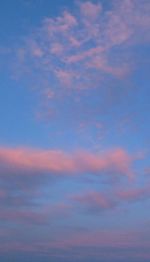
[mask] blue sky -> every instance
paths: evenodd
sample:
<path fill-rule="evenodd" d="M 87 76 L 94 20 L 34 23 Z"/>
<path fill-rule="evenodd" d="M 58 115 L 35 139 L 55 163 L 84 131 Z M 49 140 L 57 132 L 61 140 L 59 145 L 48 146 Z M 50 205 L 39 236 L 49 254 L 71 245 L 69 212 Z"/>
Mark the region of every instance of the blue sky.
<path fill-rule="evenodd" d="M 150 79 L 149 69 L 150 47 L 150 4 L 148 0 L 113 0 L 107 1 L 97 0 L 81 1 L 57 0 L 53 1 L 43 0 L 9 0 L 0 2 L 0 20 L 1 24 L 0 37 L 0 192 L 0 257 L 2 261 L 7 262 L 11 259 L 15 261 L 51 261 L 56 262 L 83 261 L 113 261 L 122 262 L 126 261 L 145 262 L 150 260 L 149 239 L 150 170 L 149 157 L 150 134 L 149 113 L 150 106 L 149 99 L 150 91 L 149 87 Z"/>

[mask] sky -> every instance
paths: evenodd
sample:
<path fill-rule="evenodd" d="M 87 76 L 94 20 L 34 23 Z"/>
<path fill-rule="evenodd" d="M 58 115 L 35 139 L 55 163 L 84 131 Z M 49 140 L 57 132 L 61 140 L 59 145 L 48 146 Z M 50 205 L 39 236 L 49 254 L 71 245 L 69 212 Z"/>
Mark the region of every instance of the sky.
<path fill-rule="evenodd" d="M 0 21 L 1 25 L 0 36 L 0 261 L 5 262 L 46 262 L 50 261 L 55 262 L 150 262 L 150 126 L 150 100 L 150 0 L 36 0 L 0 0 Z"/>

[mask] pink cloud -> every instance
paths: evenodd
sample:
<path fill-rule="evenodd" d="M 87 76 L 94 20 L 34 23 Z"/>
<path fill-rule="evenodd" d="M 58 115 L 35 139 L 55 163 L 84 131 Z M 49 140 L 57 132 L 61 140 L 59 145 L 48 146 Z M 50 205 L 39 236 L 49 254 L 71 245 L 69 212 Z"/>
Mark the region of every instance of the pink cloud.
<path fill-rule="evenodd" d="M 60 82 L 61 83 L 65 85 L 66 87 L 70 87 L 72 84 L 72 83 L 74 76 L 73 72 L 69 71 L 66 71 L 62 69 L 58 70 L 55 72 L 55 73 L 58 78 Z"/>
<path fill-rule="evenodd" d="M 76 259 L 80 257 L 84 258 L 89 257 L 95 258 L 101 256 L 101 258 L 113 258 L 117 261 L 122 261 L 120 260 L 123 256 L 125 259 L 138 258 L 149 258 L 150 254 L 149 249 L 149 239 L 147 236 L 147 232 L 140 232 L 132 230 L 108 230 L 98 230 L 96 233 L 93 229 L 93 232 L 74 232 L 73 234 L 69 233 L 63 234 L 59 234 L 59 237 L 51 238 L 47 240 L 42 241 L 42 239 L 33 239 L 31 244 L 31 238 L 27 241 L 18 241 L 13 239 L 8 242 L 3 242 L 0 248 L 1 252 L 15 251 L 19 252 L 23 251 L 41 254 L 44 252 L 48 257 L 56 256 L 65 258 L 69 257 L 72 252 Z M 103 251 L 107 250 L 107 252 Z"/>
<path fill-rule="evenodd" d="M 64 48 L 62 44 L 58 43 L 54 43 L 51 47 L 51 50 L 50 50 L 52 54 L 60 56 L 58 55 L 62 55 L 62 54 L 64 50 Z"/>
<path fill-rule="evenodd" d="M 64 19 L 63 23 L 69 25 L 67 26 L 72 27 L 77 26 L 78 22 L 77 24 L 77 20 L 75 16 L 74 16 L 70 13 L 66 11 L 63 13 Z"/>
<path fill-rule="evenodd" d="M 102 52 L 106 49 L 102 47 L 97 46 L 99 47 L 91 48 L 89 49 L 84 52 L 79 53 L 75 55 L 69 56 L 71 57 L 68 57 L 66 61 L 69 63 L 74 63 L 79 62 L 87 58 L 88 58 L 92 57 L 93 59 L 93 55 L 95 58 L 95 55 L 100 55 L 98 54 L 104 53 Z"/>
<path fill-rule="evenodd" d="M 83 4 L 81 1 L 80 5 L 80 9 L 81 15 L 83 19 L 85 18 L 89 20 L 89 19 L 92 20 L 96 20 L 99 16 L 100 15 L 102 10 L 102 6 L 99 3 L 95 4 L 90 1 L 85 1 Z"/>
<path fill-rule="evenodd" d="M 91 1 L 80 2 L 77 6 L 79 12 L 73 13 L 66 11 L 62 12 L 59 17 L 53 18 L 46 17 L 39 28 L 32 35 L 28 37 L 24 45 L 17 49 L 17 56 L 20 64 L 25 63 L 29 68 L 31 64 L 39 68 L 41 79 L 45 77 L 49 80 L 49 73 L 47 76 L 47 72 L 53 74 L 56 80 L 60 77 L 55 73 L 58 72 L 64 67 L 66 72 L 71 71 L 73 72 L 72 79 L 75 74 L 79 76 L 75 82 L 70 81 L 70 87 L 74 87 L 78 88 L 80 82 L 84 82 L 89 72 L 87 73 L 88 66 L 87 68 L 87 61 L 91 71 L 96 67 L 98 76 L 104 72 L 109 75 L 110 74 L 117 78 L 123 75 L 119 71 L 124 71 L 124 62 L 123 58 L 117 66 L 112 50 L 114 47 L 120 49 L 125 47 L 129 48 L 131 43 L 135 45 L 140 39 L 141 34 L 148 32 L 149 28 L 149 15 L 148 17 L 149 4 L 145 1 L 141 4 L 136 1 L 126 1 L 128 0 L 119 1 L 115 0 L 110 11 L 105 11 L 99 3 L 95 4 Z M 20 60 L 20 50 L 26 53 L 25 61 Z M 90 87 L 93 87 L 93 79 L 90 75 Z M 128 60 L 128 67 L 126 71 L 127 73 L 130 68 L 130 60 Z M 110 64 L 110 54 L 111 54 L 113 58 Z M 98 88 L 99 86 L 99 81 L 95 83 Z M 105 58 L 105 63 L 100 62 Z M 65 82 L 60 83 L 65 87 Z M 34 67 L 30 69 L 33 71 Z M 143 41 L 144 37 L 140 40 Z M 97 62 L 93 63 L 96 59 Z"/>
<path fill-rule="evenodd" d="M 120 199 L 120 200 L 129 201 L 138 201 L 143 199 L 148 198 L 150 197 L 150 188 L 147 186 L 143 188 L 134 188 L 126 190 L 124 190 L 117 192 L 117 194 Z"/>
<path fill-rule="evenodd" d="M 103 193 L 102 192 L 90 191 L 90 192 L 79 194 L 72 197 L 73 200 L 78 202 L 80 204 L 84 206 L 87 210 L 97 212 L 106 210 L 111 209 L 115 206 L 115 203 L 110 197 Z"/>
<path fill-rule="evenodd" d="M 53 34 L 58 33 L 63 35 L 68 34 L 68 33 L 72 28 L 77 26 L 78 23 L 76 17 L 74 16 L 70 13 L 68 11 L 64 11 L 61 16 L 59 16 L 56 18 L 55 19 L 47 18 L 44 20 L 44 29 L 48 30 L 49 35 L 51 38 Z"/>
<path fill-rule="evenodd" d="M 86 248 L 86 254 L 95 256 L 95 248 L 98 248 L 99 252 L 97 253 L 99 254 L 102 252 L 103 255 L 102 249 L 108 247 L 106 248 L 111 248 L 115 249 L 116 248 L 117 250 L 125 248 L 125 252 L 127 252 L 127 248 L 135 249 L 136 248 L 149 248 L 149 240 L 141 241 L 141 237 L 143 237 L 144 233 L 146 236 L 146 232 L 145 232 L 141 234 L 140 232 L 132 230 L 126 230 L 128 231 L 122 230 L 98 230 L 96 233 L 93 229 L 93 232 L 77 232 L 79 233 L 74 232 L 73 234 L 66 235 L 66 238 L 62 237 L 58 240 L 58 239 L 52 243 L 46 246 L 50 248 L 55 246 L 59 249 L 64 249 L 68 250 L 68 248 L 75 248 L 79 247 Z M 83 253 L 81 252 L 84 256 L 85 255 L 83 250 Z M 92 248 L 94 248 L 93 252 Z"/>
<path fill-rule="evenodd" d="M 102 4 L 90 1 L 78 2 L 76 12 L 64 11 L 58 16 L 54 18 L 48 17 L 43 19 L 41 25 L 33 31 L 32 35 L 28 36 L 24 42 L 24 44 L 17 49 L 17 58 L 20 63 L 20 66 L 25 63 L 29 67 L 31 71 L 34 71 L 33 66 L 38 66 L 42 78 L 44 73 L 51 72 L 57 78 L 54 72 L 61 70 L 62 66 L 67 67 L 68 61 L 70 62 L 71 71 L 74 70 L 74 74 L 80 75 L 82 79 L 86 77 L 86 60 L 88 57 L 90 63 L 93 59 L 96 56 L 100 57 L 102 53 L 106 60 L 107 68 L 114 68 L 114 70 L 106 70 L 106 65 L 99 67 L 97 74 L 103 74 L 104 70 L 108 75 L 112 73 L 115 77 L 119 76 L 115 73 L 115 69 L 124 67 L 124 61 L 120 61 L 119 68 L 116 64 L 114 55 L 111 66 L 109 57 L 113 52 L 114 47 L 119 49 L 123 47 L 129 48 L 130 44 L 135 45 L 141 42 L 150 40 L 149 32 L 150 26 L 150 20 L 149 15 L 150 5 L 147 0 L 141 1 L 143 2 L 132 0 L 133 1 L 121 0 L 123 1 L 114 0 L 109 10 L 103 8 Z M 82 66 L 74 68 L 74 65 L 82 60 Z M 78 89 L 79 80 L 74 84 Z M 128 60 L 128 66 L 130 69 L 130 60 Z M 91 87 L 93 83 L 93 79 L 91 79 Z M 98 50 L 95 52 L 91 51 L 93 50 Z"/>
<path fill-rule="evenodd" d="M 110 168 L 110 170 L 114 168 L 117 172 L 124 174 L 126 173 L 129 177 L 132 177 L 132 172 L 130 172 L 130 170 L 129 166 L 131 165 L 132 159 L 124 150 L 120 149 L 115 149 L 117 150 L 110 151 L 106 153 L 102 154 L 92 154 L 88 152 L 83 152 L 79 154 L 79 161 L 80 161 L 82 166 L 86 169 L 92 172 L 93 171 L 97 172 L 101 170 L 105 170 Z"/>
<path fill-rule="evenodd" d="M 137 230 L 113 229 L 101 229 L 90 231 L 77 231 L 71 232 L 67 230 L 62 232 L 60 227 L 59 229 L 59 233 L 57 233 L 53 236 L 47 232 L 46 233 L 47 238 L 43 238 L 43 234 L 33 236 L 31 235 L 34 231 L 30 234 L 30 230 L 27 230 L 26 235 L 23 227 L 23 236 L 25 233 L 26 239 L 22 239 L 20 233 L 20 236 L 16 238 L 12 238 L 12 234 L 8 234 L 10 235 L 9 241 L 3 240 L 0 246 L 1 254 L 14 252 L 14 251 L 20 254 L 25 252 L 27 254 L 37 254 L 38 256 L 43 255 L 48 259 L 53 259 L 54 257 L 61 258 L 65 260 L 69 260 L 71 255 L 75 259 L 80 260 L 91 259 L 98 260 L 100 256 L 102 260 L 108 260 L 112 259 L 116 261 L 132 260 L 139 259 L 149 259 L 150 255 L 149 247 L 150 243 L 149 238 L 149 231 L 143 230 L 143 232 Z"/>
<path fill-rule="evenodd" d="M 5 220 L 6 221 L 12 221 L 18 223 L 18 222 L 25 223 L 34 223 L 38 224 L 45 223 L 47 220 L 48 219 L 46 215 L 45 217 L 45 214 L 42 214 L 38 212 L 31 211 L 27 210 L 29 211 L 12 210 L 1 210 L 0 219 L 1 221 Z"/>
<path fill-rule="evenodd" d="M 149 43 L 148 35 L 150 27 L 148 10 L 150 9 L 148 1 L 143 0 L 142 5 L 139 1 L 113 0 L 108 10 L 99 3 L 93 3 L 93 1 L 79 1 L 73 11 L 63 11 L 56 18 L 50 17 L 44 18 L 39 27 L 34 29 L 32 35 L 24 37 L 25 41 L 22 41 L 23 44 L 16 48 L 15 66 L 13 68 L 15 74 L 27 76 L 29 84 L 36 86 L 38 91 L 47 99 L 52 98 L 54 102 L 54 107 L 63 103 L 65 98 L 75 91 L 80 93 L 82 99 L 86 98 L 86 91 L 90 90 L 92 95 L 93 88 L 97 90 L 99 95 L 104 103 L 99 103 L 99 111 L 103 108 L 111 111 L 112 105 L 110 101 L 110 88 L 113 97 L 120 99 L 120 94 L 125 95 L 124 91 L 127 87 L 128 81 L 123 91 L 117 91 L 116 84 L 114 86 L 114 81 L 120 81 L 128 76 L 138 64 L 134 62 L 134 57 L 130 57 L 134 46 L 144 43 Z M 56 107 L 57 115 L 61 114 Z M 48 114 L 48 117 L 52 117 L 55 114 Z M 44 109 L 50 112 L 48 106 Z M 72 99 L 74 104 L 77 102 Z M 86 106 L 86 110 L 90 109 Z M 51 91 L 47 92 L 48 88 Z"/>
<path fill-rule="evenodd" d="M 59 219 L 60 215 L 63 221 L 64 217 L 65 219 L 71 215 L 72 207 L 69 205 L 62 202 L 54 204 L 49 203 L 37 206 L 35 205 L 34 207 L 29 205 L 28 207 L 23 204 L 25 203 L 23 203 L 19 206 L 17 206 L 11 205 L 11 209 L 7 202 L 6 203 L 4 202 L 1 208 L 0 219 L 0 221 L 4 221 L 8 222 L 10 221 L 14 223 L 32 224 L 41 224 L 41 225 L 45 224 L 49 224 L 49 220 L 54 220 Z"/>
<path fill-rule="evenodd" d="M 4 168 L 7 166 L 17 169 L 29 170 L 43 172 L 52 172 L 60 174 L 87 173 L 85 172 L 96 173 L 107 172 L 111 174 L 119 174 L 127 176 L 131 178 L 133 174 L 132 165 L 133 158 L 127 152 L 122 149 L 115 149 L 104 153 L 99 154 L 82 151 L 77 152 L 73 153 L 67 153 L 63 151 L 59 150 L 38 150 L 22 148 L 15 148 L 17 149 L 9 148 L 0 148 L 0 162 Z"/>

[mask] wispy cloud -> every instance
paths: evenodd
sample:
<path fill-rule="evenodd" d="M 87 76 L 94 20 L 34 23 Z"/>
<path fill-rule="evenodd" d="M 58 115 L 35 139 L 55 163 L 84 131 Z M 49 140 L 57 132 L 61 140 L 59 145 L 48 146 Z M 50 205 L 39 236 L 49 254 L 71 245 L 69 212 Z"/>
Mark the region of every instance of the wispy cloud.
<path fill-rule="evenodd" d="M 13 71 L 15 76 L 18 74 L 28 79 L 28 85 L 36 88 L 46 100 L 44 108 L 48 117 L 54 117 L 57 123 L 57 117 L 66 121 L 66 119 L 75 119 L 78 127 L 84 120 L 86 123 L 85 114 L 90 120 L 90 113 L 94 123 L 101 120 L 103 113 L 109 112 L 113 113 L 114 104 L 118 104 L 121 119 L 125 116 L 124 108 L 120 101 L 121 99 L 122 104 L 129 99 L 130 93 L 132 96 L 131 83 L 128 87 L 128 76 L 131 75 L 134 68 L 139 66 L 135 59 L 136 53 L 136 47 L 150 42 L 149 1 L 121 0 L 123 1 L 113 0 L 107 8 L 102 3 L 93 1 L 77 2 L 73 11 L 65 9 L 56 18 L 46 17 L 41 21 L 41 25 L 33 29 L 31 34 L 24 36 L 24 38 L 13 51 Z M 92 103 L 93 92 L 99 99 L 97 104 Z M 88 97 L 89 102 L 85 103 Z M 80 107 L 80 113 L 77 111 Z M 63 111 L 61 109 L 64 104 Z"/>
<path fill-rule="evenodd" d="M 118 192 L 117 193 L 117 194 L 120 199 L 121 200 L 129 202 L 134 202 L 144 200 L 149 198 L 150 196 L 150 187 L 148 186 L 144 186 L 146 187 L 141 187 L 139 188 L 135 187 L 131 189 L 126 190 L 122 190 Z"/>
<path fill-rule="evenodd" d="M 119 52 L 134 45 L 149 41 L 150 39 L 148 38 L 150 26 L 149 13 L 150 6 L 147 0 L 141 2 L 133 0 L 128 0 L 118 1 L 116 0 L 112 2 L 112 8 L 109 10 L 104 10 L 102 5 L 99 3 L 94 3 L 91 1 L 79 2 L 77 6 L 77 10 L 73 13 L 67 10 L 63 11 L 61 15 L 55 18 L 46 18 L 42 21 L 42 25 L 34 31 L 30 37 L 27 37 L 25 45 L 21 47 L 24 57 L 22 57 L 20 62 L 25 63 L 27 67 L 31 67 L 28 65 L 30 64 L 37 69 L 43 74 L 47 75 L 47 79 L 53 77 L 62 87 L 72 87 L 76 88 L 99 87 L 99 81 L 93 83 L 95 75 L 103 74 L 112 75 L 116 77 L 121 77 L 127 73 L 130 68 L 129 59 L 127 62 L 122 60 L 118 63 L 115 56 L 115 48 Z M 18 59 L 20 59 L 20 49 L 17 51 L 18 55 Z M 148 36 L 143 38 L 143 35 Z M 92 73 L 94 69 L 95 74 Z"/>
<path fill-rule="evenodd" d="M 88 191 L 90 192 L 81 193 L 77 195 L 72 196 L 71 199 L 74 201 L 86 211 L 90 214 L 98 214 L 104 211 L 110 210 L 114 208 L 116 205 L 115 200 L 113 200 L 110 195 L 102 192 L 92 191 Z"/>

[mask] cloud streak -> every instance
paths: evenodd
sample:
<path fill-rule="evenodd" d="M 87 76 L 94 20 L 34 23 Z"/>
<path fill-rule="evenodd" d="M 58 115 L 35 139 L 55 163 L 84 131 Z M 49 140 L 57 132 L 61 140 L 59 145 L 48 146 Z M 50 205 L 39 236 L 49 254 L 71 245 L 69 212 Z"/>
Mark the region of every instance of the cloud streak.
<path fill-rule="evenodd" d="M 94 214 L 98 214 L 101 212 L 102 212 L 113 209 L 116 205 L 115 201 L 107 194 L 106 194 L 102 192 L 90 191 L 85 193 L 84 193 L 73 196 L 70 198 L 74 201 L 80 206 L 84 209 L 82 210 L 87 210 L 88 213 L 93 215 Z"/>
<path fill-rule="evenodd" d="M 22 148 L 0 148 L 0 162 L 2 167 L 2 171 L 8 168 L 11 170 L 11 168 L 14 170 L 24 170 L 25 172 L 36 171 L 34 172 L 48 172 L 56 174 L 67 174 L 67 175 L 87 173 L 93 174 L 97 174 L 124 175 L 131 179 L 133 174 L 132 167 L 132 161 L 135 159 L 124 150 L 120 148 L 111 150 L 102 154 L 91 153 L 87 151 L 79 151 L 71 154 L 60 150 L 38 150 Z"/>

